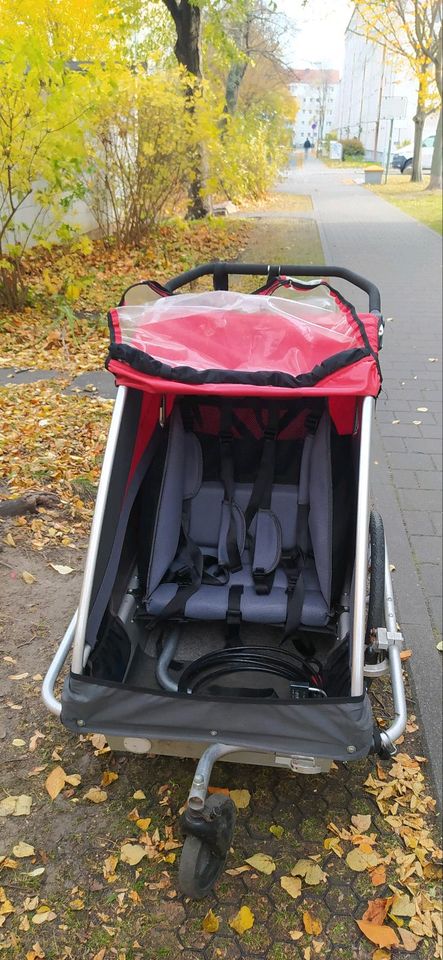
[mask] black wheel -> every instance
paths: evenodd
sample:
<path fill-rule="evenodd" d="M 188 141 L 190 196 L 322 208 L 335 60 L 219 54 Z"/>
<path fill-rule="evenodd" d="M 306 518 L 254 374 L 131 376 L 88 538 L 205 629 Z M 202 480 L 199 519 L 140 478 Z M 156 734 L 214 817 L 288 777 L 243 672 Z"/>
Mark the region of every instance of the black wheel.
<path fill-rule="evenodd" d="M 383 520 L 377 512 L 371 510 L 369 526 L 370 558 L 370 573 L 369 596 L 366 632 L 366 642 L 370 642 L 372 631 L 384 625 L 385 562 L 385 541 Z"/>
<path fill-rule="evenodd" d="M 191 835 L 186 836 L 180 860 L 178 879 L 180 888 L 183 894 L 194 899 L 200 899 L 210 894 L 215 883 L 223 870 L 230 847 L 235 825 L 236 809 L 232 801 L 222 795 L 213 794 L 205 803 L 205 813 L 213 817 L 220 816 L 222 812 L 226 821 L 223 839 L 223 849 L 219 848 L 216 852 L 203 840 Z"/>

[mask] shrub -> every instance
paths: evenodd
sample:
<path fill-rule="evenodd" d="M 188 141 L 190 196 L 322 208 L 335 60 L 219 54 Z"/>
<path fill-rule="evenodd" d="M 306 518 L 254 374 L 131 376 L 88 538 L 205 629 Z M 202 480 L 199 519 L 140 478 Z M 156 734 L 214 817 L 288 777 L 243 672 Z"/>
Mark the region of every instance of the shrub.
<path fill-rule="evenodd" d="M 347 138 L 340 141 L 343 148 L 343 159 L 352 158 L 357 158 L 359 157 L 364 158 L 365 150 L 364 146 L 361 141 L 357 138 Z"/>

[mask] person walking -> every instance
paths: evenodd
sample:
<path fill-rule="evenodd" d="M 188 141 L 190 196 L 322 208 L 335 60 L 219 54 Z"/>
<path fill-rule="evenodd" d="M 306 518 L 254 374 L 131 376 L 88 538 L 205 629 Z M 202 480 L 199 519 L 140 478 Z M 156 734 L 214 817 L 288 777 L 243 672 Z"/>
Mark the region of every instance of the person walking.
<path fill-rule="evenodd" d="M 311 143 L 309 139 L 310 138 L 307 138 L 304 143 L 304 152 L 305 162 L 309 156 L 309 152 L 311 148 Z"/>

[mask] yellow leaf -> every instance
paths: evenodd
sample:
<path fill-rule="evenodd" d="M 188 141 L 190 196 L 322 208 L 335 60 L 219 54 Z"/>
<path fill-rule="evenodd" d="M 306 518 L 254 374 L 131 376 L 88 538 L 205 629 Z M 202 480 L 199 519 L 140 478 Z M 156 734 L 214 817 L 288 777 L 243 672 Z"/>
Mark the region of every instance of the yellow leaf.
<path fill-rule="evenodd" d="M 73 572 L 73 568 L 72 568 L 68 566 L 58 564 L 50 563 L 49 565 L 57 572 L 62 575 L 67 575 L 72 572 Z"/>
<path fill-rule="evenodd" d="M 364 936 L 377 946 L 382 947 L 388 947 L 397 946 L 399 942 L 396 932 L 390 927 L 384 924 L 377 924 L 362 920 L 357 920 L 356 922 Z"/>
<path fill-rule="evenodd" d="M 316 936 L 322 932 L 322 925 L 321 921 L 312 917 L 308 911 L 303 911 L 303 922 L 306 933 Z"/>
<path fill-rule="evenodd" d="M 36 581 L 36 577 L 29 572 L 23 569 L 22 574 L 22 578 L 26 584 L 30 585 L 31 584 Z"/>
<path fill-rule="evenodd" d="M 65 779 L 66 783 L 72 786 L 77 786 L 81 783 L 81 779 L 82 779 L 80 774 L 73 774 L 69 775 L 66 775 Z"/>
<path fill-rule="evenodd" d="M 26 960 L 44 960 L 46 955 L 38 942 L 33 944 L 32 948 L 26 954 Z"/>
<path fill-rule="evenodd" d="M 228 921 L 229 925 L 240 935 L 241 935 L 254 926 L 254 915 L 248 906 L 242 906 L 236 915 Z"/>
<path fill-rule="evenodd" d="M 141 790 L 137 790 L 133 795 L 133 799 L 139 800 L 143 800 L 147 798 L 146 797 L 145 793 Z"/>
<path fill-rule="evenodd" d="M 205 916 L 202 921 L 202 928 L 204 932 L 209 933 L 214 933 L 218 931 L 220 922 L 218 917 L 213 913 L 212 909 L 210 909 Z"/>
<path fill-rule="evenodd" d="M 102 790 L 97 787 L 91 787 L 84 796 L 84 798 L 96 804 L 106 801 L 107 797 L 106 791 Z"/>
<path fill-rule="evenodd" d="M 258 853 L 249 858 L 246 858 L 245 862 L 255 869 L 264 874 L 269 875 L 275 871 L 276 865 L 269 855 Z"/>
<path fill-rule="evenodd" d="M 81 898 L 77 898 L 73 900 L 69 903 L 70 910 L 71 909 L 75 911 L 79 911 L 83 909 L 84 907 L 84 902 Z"/>
<path fill-rule="evenodd" d="M 46 789 L 51 799 L 54 800 L 65 786 L 66 778 L 65 772 L 61 766 L 56 766 L 51 772 L 46 779 L 45 784 Z"/>
<path fill-rule="evenodd" d="M 278 839 L 280 840 L 282 837 L 284 833 L 284 829 L 282 826 L 278 825 L 271 825 L 269 829 L 272 834 Z"/>
<path fill-rule="evenodd" d="M 370 873 L 372 884 L 375 886 L 383 885 L 386 881 L 386 869 L 384 865 L 380 865 L 371 870 Z"/>
<path fill-rule="evenodd" d="M 140 818 L 135 821 L 140 830 L 144 832 L 148 829 L 152 821 L 152 818 Z"/>
<path fill-rule="evenodd" d="M 139 844 L 126 843 L 121 847 L 120 856 L 122 862 L 127 863 L 133 866 L 139 863 L 147 854 L 146 849 Z"/>
<path fill-rule="evenodd" d="M 0 817 L 12 815 L 13 816 L 27 816 L 29 815 L 32 803 L 32 797 L 28 795 L 20 795 L 18 796 L 10 796 L 0 800 Z"/>
<path fill-rule="evenodd" d="M 412 899 L 405 894 L 395 897 L 395 898 L 391 908 L 391 913 L 397 917 L 413 917 L 416 912 L 416 906 Z"/>
<path fill-rule="evenodd" d="M 16 544 L 13 537 L 11 533 L 8 533 L 4 538 L 4 543 L 15 548 Z"/>
<path fill-rule="evenodd" d="M 291 940 L 296 941 L 297 941 L 302 938 L 304 934 L 303 931 L 293 930 L 289 932 L 289 936 Z"/>
<path fill-rule="evenodd" d="M 111 771 L 104 771 L 101 781 L 101 786 L 107 786 L 118 779 L 119 775 L 115 772 Z"/>
<path fill-rule="evenodd" d="M 245 872 L 247 872 L 251 869 L 249 865 L 244 865 L 234 868 L 230 868 L 225 871 L 228 875 L 233 876 L 237 876 Z"/>
<path fill-rule="evenodd" d="M 350 869 L 356 872 L 362 872 L 370 867 L 374 867 L 377 866 L 378 858 L 374 853 L 365 853 L 358 849 L 352 849 L 347 855 L 346 862 Z"/>
<path fill-rule="evenodd" d="M 351 820 L 352 824 L 356 827 L 359 833 L 364 833 L 370 828 L 371 824 L 371 815 L 352 815 Z"/>
<path fill-rule="evenodd" d="M 320 866 L 311 860 L 305 859 L 300 859 L 291 870 L 291 875 L 303 877 L 308 885 L 317 885 L 321 882 L 326 880 L 326 874 L 322 871 Z"/>
<path fill-rule="evenodd" d="M 244 809 L 248 807 L 250 802 L 251 796 L 249 790 L 245 789 L 238 790 L 230 790 L 229 794 L 237 809 Z"/>
<path fill-rule="evenodd" d="M 328 837 L 323 841 L 323 845 L 326 850 L 333 850 L 336 855 L 341 858 L 343 855 L 343 849 L 341 845 L 338 837 Z"/>
<path fill-rule="evenodd" d="M 29 857 L 34 856 L 35 850 L 33 846 L 23 841 L 21 841 L 13 847 L 13 853 L 15 857 L 20 858 L 25 858 Z"/>
<path fill-rule="evenodd" d="M 109 882 L 113 882 L 116 878 L 115 872 L 118 862 L 118 857 L 114 855 L 109 855 L 105 860 L 103 864 L 103 875 L 105 879 Z"/>
<path fill-rule="evenodd" d="M 377 948 L 372 955 L 372 960 L 390 960 L 391 956 L 390 950 L 385 948 Z"/>
<path fill-rule="evenodd" d="M 56 913 L 47 907 L 41 906 L 43 907 L 39 908 L 32 918 L 32 924 L 40 925 L 46 922 L 50 922 L 56 919 Z"/>
<path fill-rule="evenodd" d="M 298 897 L 301 893 L 302 883 L 300 878 L 296 877 L 282 876 L 280 879 L 280 884 L 283 889 L 294 899 Z"/>
<path fill-rule="evenodd" d="M 19 738 L 14 738 L 12 741 L 12 745 L 18 747 L 20 747 L 25 746 L 25 742 L 23 739 Z"/>
<path fill-rule="evenodd" d="M 314 951 L 314 953 L 318 955 L 322 950 L 325 942 L 321 941 L 314 940 L 313 939 L 312 944 Z"/>

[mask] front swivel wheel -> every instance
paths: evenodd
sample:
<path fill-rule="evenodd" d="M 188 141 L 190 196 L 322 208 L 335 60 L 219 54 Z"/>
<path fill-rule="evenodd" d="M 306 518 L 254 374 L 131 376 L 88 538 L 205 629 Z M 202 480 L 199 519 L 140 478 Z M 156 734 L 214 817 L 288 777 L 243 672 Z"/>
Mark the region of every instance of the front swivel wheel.
<path fill-rule="evenodd" d="M 223 870 L 231 844 L 236 818 L 236 808 L 232 801 L 223 795 L 215 794 L 207 798 L 202 815 L 192 816 L 189 811 L 185 812 L 181 824 L 185 839 L 180 860 L 178 879 L 180 888 L 183 894 L 194 899 L 200 899 L 210 894 L 215 883 Z"/>

